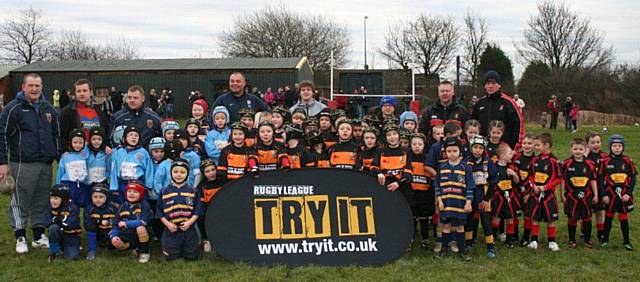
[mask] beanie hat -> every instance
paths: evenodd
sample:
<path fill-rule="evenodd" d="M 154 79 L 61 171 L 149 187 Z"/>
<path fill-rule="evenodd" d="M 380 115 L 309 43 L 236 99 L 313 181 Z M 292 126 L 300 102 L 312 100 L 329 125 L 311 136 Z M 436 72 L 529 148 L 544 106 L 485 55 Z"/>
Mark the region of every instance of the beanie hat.
<path fill-rule="evenodd" d="M 108 185 L 104 183 L 95 183 L 91 189 L 91 194 L 96 193 L 101 193 L 108 197 L 108 196 L 110 192 Z"/>
<path fill-rule="evenodd" d="M 485 74 L 484 84 L 485 82 L 485 84 L 489 81 L 494 81 L 499 84 L 502 84 L 502 81 L 500 76 L 497 71 L 491 70 Z"/>
<path fill-rule="evenodd" d="M 385 105 L 386 104 L 390 104 L 394 107 L 396 107 L 396 105 L 397 101 L 395 96 L 385 96 L 381 98 L 379 105 L 381 107 Z"/>
<path fill-rule="evenodd" d="M 145 189 L 143 185 L 137 181 L 132 181 L 128 183 L 125 188 L 125 194 L 130 190 L 134 190 L 138 192 L 140 195 L 140 196 L 136 202 L 140 202 L 144 197 Z"/>

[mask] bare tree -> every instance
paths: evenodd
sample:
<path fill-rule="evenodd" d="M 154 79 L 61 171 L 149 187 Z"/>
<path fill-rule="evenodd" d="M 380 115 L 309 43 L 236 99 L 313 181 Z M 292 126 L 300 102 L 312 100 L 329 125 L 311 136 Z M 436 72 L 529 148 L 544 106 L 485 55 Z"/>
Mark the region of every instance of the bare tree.
<path fill-rule="evenodd" d="M 397 64 L 400 68 L 407 69 L 411 59 L 413 52 L 410 50 L 407 35 L 408 32 L 406 24 L 401 23 L 394 26 L 390 26 L 385 36 L 385 44 L 383 48 L 379 48 L 378 52 L 390 62 Z"/>
<path fill-rule="evenodd" d="M 475 14 L 470 10 L 468 10 L 464 18 L 464 28 L 463 49 L 464 47 L 463 62 L 461 68 L 467 77 L 472 87 L 476 89 L 478 78 L 478 67 L 480 63 L 481 56 L 485 48 L 487 41 L 487 36 L 488 28 L 486 19 Z"/>
<path fill-rule="evenodd" d="M 313 69 L 329 68 L 331 51 L 334 51 L 335 66 L 341 66 L 346 64 L 350 45 L 349 37 L 345 27 L 339 25 L 333 21 L 321 16 L 304 15 L 292 12 L 284 7 L 267 7 L 250 16 L 237 18 L 233 30 L 220 34 L 221 51 L 225 56 L 236 57 L 290 57 L 307 56 Z"/>
<path fill-rule="evenodd" d="M 548 1 L 538 5 L 538 14 L 530 19 L 524 32 L 524 41 L 520 44 L 515 44 L 519 54 L 525 61 L 541 61 L 548 65 L 552 71 L 576 70 L 580 68 L 593 70 L 600 67 L 608 65 L 613 59 L 613 51 L 611 47 L 606 47 L 604 43 L 604 34 L 591 26 L 590 20 L 580 18 L 578 14 L 572 11 L 565 4 Z"/>
<path fill-rule="evenodd" d="M 78 30 L 73 31 L 62 31 L 56 40 L 52 45 L 50 49 L 52 59 L 61 61 L 66 60 L 111 60 L 134 59 L 139 57 L 137 47 L 131 42 L 127 40 L 114 41 L 105 45 L 101 45 L 93 42 L 87 38 L 85 34 Z"/>
<path fill-rule="evenodd" d="M 444 72 L 452 59 L 457 48 L 457 44 L 459 40 L 459 33 L 452 17 L 443 17 L 437 16 L 429 17 L 425 15 L 421 15 L 413 22 L 409 22 L 403 29 L 403 25 L 399 25 L 400 30 L 396 30 L 396 35 L 393 34 L 395 28 L 391 27 L 385 39 L 385 46 L 380 53 L 389 60 L 394 62 L 403 66 L 410 61 L 419 64 L 427 77 L 436 77 Z M 412 59 L 404 57 L 407 56 Z"/>
<path fill-rule="evenodd" d="M 10 18 L 0 26 L 0 58 L 5 61 L 16 63 L 22 63 L 27 64 L 38 61 L 47 59 L 49 55 L 49 48 L 51 33 L 49 26 L 41 11 L 30 8 L 20 12 L 17 16 Z"/>

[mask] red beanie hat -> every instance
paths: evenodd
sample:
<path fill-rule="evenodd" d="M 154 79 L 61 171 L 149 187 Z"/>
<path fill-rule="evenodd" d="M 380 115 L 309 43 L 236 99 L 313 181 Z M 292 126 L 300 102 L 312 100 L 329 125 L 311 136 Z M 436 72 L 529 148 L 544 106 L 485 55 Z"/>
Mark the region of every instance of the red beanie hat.
<path fill-rule="evenodd" d="M 136 181 L 132 181 L 128 183 L 125 188 L 125 193 L 132 189 L 137 191 L 140 195 L 140 198 L 137 200 L 140 201 L 143 199 L 144 199 L 145 190 L 144 186 L 140 183 Z"/>
<path fill-rule="evenodd" d="M 204 112 L 204 116 L 205 118 L 208 114 L 208 107 L 209 107 L 207 103 L 204 99 L 198 99 L 193 102 L 192 106 L 193 108 L 193 105 L 198 105 L 202 107 Z"/>

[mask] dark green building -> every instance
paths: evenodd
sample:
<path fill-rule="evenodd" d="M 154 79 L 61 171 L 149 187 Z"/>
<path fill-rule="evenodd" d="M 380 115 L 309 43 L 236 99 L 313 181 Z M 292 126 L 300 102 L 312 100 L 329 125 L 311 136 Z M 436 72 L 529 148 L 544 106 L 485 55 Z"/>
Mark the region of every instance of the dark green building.
<path fill-rule="evenodd" d="M 213 97 L 215 93 L 227 91 L 229 75 L 232 71 L 241 71 L 245 73 L 247 80 L 247 84 L 251 87 L 255 86 L 263 92 L 270 87 L 274 91 L 286 85 L 292 86 L 302 80 L 313 80 L 313 72 L 305 56 L 296 58 L 232 58 L 210 59 L 152 59 L 130 60 L 74 61 L 52 62 L 37 62 L 10 71 L 11 89 L 15 91 L 19 90 L 24 74 L 34 72 L 43 77 L 43 92 L 50 100 L 54 90 L 72 90 L 74 81 L 82 78 L 86 78 L 93 82 L 96 96 L 105 95 L 113 85 L 120 91 L 125 91 L 129 86 L 137 84 L 143 87 L 147 95 L 150 89 L 154 88 L 159 95 L 164 87 L 170 88 L 175 97 L 174 112 L 177 116 L 187 116 L 190 112 L 187 97 L 192 90 L 199 90 L 207 96 L 209 103 L 213 102 Z"/>

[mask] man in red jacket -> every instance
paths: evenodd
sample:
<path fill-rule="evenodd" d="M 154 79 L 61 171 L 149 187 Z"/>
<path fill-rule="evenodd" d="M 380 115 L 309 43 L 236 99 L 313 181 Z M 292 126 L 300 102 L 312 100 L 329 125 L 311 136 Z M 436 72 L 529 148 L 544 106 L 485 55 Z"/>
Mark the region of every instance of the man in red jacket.
<path fill-rule="evenodd" d="M 557 129 L 557 122 L 560 108 L 555 95 L 552 95 L 550 99 L 548 101 L 546 106 L 549 111 L 551 115 L 551 120 L 549 128 L 552 129 Z"/>

